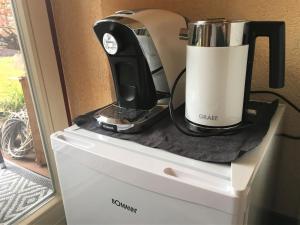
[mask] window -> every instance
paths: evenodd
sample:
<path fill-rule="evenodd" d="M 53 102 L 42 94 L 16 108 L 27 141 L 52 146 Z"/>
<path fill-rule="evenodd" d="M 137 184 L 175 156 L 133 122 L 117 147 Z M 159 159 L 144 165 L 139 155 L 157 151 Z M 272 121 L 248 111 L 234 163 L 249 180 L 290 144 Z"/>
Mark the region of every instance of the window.
<path fill-rule="evenodd" d="M 34 220 L 34 211 L 46 209 L 52 200 L 56 197 L 56 203 L 61 205 L 59 190 L 54 161 L 49 138 L 50 134 L 67 126 L 68 123 L 57 63 L 54 50 L 47 11 L 46 2 L 42 1 L 12 0 L 0 0 L 0 125 L 2 129 L 1 141 L 2 155 L 4 159 L 3 167 L 0 171 L 0 222 L 9 224 L 27 217 L 27 221 Z M 58 211 L 53 214 L 63 218 L 62 206 L 56 207 Z M 0 154 L 0 163 L 2 163 L 1 156 Z"/>

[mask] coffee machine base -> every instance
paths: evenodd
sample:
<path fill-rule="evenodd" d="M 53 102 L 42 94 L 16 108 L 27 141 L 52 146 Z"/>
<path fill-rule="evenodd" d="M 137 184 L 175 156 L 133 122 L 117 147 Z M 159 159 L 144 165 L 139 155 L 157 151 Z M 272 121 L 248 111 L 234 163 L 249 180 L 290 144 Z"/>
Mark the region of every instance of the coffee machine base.
<path fill-rule="evenodd" d="M 139 132 L 146 127 L 152 125 L 155 121 L 159 119 L 167 113 L 168 113 L 168 104 L 157 104 L 152 108 L 148 110 L 132 109 L 124 108 L 119 106 L 115 103 L 107 106 L 99 110 L 94 113 L 94 117 L 98 122 L 98 123 L 103 129 L 110 130 L 115 132 L 124 133 L 134 133 Z"/>

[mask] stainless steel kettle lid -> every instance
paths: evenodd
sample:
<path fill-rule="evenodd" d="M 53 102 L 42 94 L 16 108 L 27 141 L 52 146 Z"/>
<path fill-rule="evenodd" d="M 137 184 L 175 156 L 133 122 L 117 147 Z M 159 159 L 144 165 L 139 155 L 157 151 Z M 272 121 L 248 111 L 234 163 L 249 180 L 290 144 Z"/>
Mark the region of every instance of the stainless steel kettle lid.
<path fill-rule="evenodd" d="M 239 46 L 244 44 L 244 37 L 247 32 L 247 26 L 246 26 L 249 21 L 245 20 L 227 20 L 224 18 L 212 18 L 214 19 L 202 20 L 188 23 L 188 28 L 180 30 L 180 38 L 183 39 L 188 40 L 188 45 L 194 46 L 205 47 L 220 47 Z"/>

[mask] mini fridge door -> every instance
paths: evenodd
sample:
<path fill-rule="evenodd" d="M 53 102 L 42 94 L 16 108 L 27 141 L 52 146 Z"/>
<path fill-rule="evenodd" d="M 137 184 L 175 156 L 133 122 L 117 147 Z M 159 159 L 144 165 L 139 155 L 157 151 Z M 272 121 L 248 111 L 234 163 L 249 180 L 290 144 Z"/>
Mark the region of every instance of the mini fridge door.
<path fill-rule="evenodd" d="M 182 167 L 175 164 L 140 154 L 109 144 L 77 137 L 59 132 L 51 136 L 53 149 L 54 149 L 66 216 L 69 225 L 78 224 L 184 224 L 219 224 L 226 225 L 243 223 L 245 202 L 246 196 L 238 197 L 230 188 L 230 180 Z"/>

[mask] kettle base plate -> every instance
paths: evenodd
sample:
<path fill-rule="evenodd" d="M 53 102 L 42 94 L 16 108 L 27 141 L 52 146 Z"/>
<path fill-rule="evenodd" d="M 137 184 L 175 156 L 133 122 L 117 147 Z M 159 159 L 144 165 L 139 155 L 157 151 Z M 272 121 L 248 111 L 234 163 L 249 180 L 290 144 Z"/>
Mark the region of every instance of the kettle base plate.
<path fill-rule="evenodd" d="M 218 131 L 229 130 L 234 129 L 242 125 L 242 122 L 228 126 L 209 126 L 197 124 L 190 121 L 186 118 L 185 117 L 185 122 L 188 129 L 194 132 L 202 133 L 203 132 L 213 132 Z"/>

